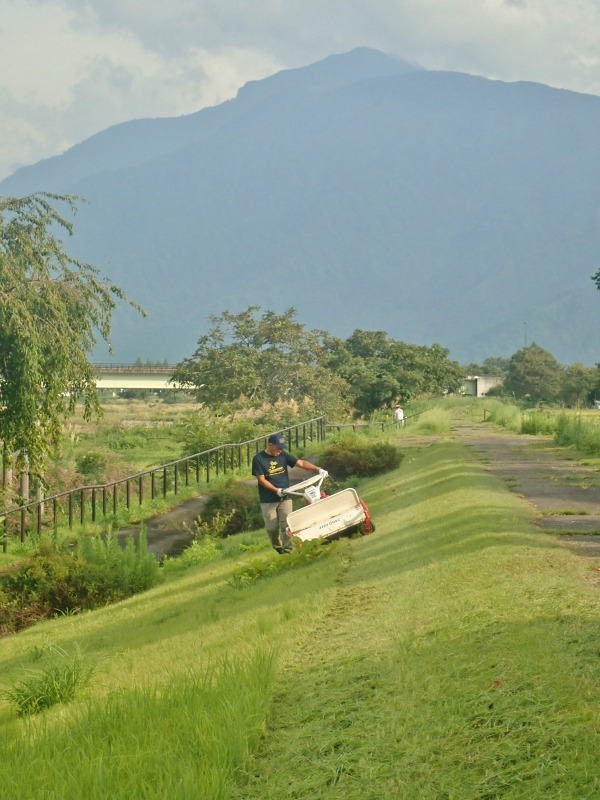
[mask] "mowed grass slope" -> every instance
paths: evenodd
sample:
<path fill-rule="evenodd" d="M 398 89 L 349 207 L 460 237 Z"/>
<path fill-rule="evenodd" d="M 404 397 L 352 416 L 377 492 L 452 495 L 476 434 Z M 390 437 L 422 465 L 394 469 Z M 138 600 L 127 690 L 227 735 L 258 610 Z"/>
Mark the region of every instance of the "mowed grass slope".
<path fill-rule="evenodd" d="M 592 798 L 600 795 L 597 759 L 600 719 L 598 588 L 593 584 L 594 566 L 533 529 L 527 505 L 487 472 L 464 445 L 448 442 L 408 450 L 400 470 L 360 485 L 378 527 L 374 535 L 340 543 L 327 558 L 235 590 L 227 581 L 240 566 L 240 559 L 221 560 L 110 609 L 46 623 L 1 642 L 0 669 L 4 683 L 17 678 L 21 665 L 35 667 L 45 640 L 66 648 L 77 642 L 88 655 L 99 659 L 95 685 L 77 702 L 50 711 L 30 722 L 17 720 L 8 705 L 0 711 L 3 727 L 0 787 L 12 787 L 6 797 L 217 798 L 437 798 Z M 274 559 L 267 549 L 241 557 L 241 561 Z"/>

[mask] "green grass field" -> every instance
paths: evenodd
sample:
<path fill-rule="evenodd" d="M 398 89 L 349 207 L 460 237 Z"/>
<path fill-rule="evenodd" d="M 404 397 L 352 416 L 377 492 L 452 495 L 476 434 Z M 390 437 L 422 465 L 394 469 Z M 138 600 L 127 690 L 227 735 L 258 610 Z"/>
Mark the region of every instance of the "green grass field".
<path fill-rule="evenodd" d="M 0 672 L 3 687 L 11 687 L 29 670 L 43 670 L 48 649 L 80 650 L 95 668 L 92 682 L 75 701 L 23 719 L 5 699 L 0 706 L 0 795 L 8 799 L 153 798 L 235 798 L 239 800 L 295 798 L 490 800 L 497 798 L 594 798 L 600 796 L 600 777 L 597 767 L 600 719 L 598 590 L 595 563 L 578 557 L 532 527 L 528 506 L 485 470 L 466 447 L 452 441 L 433 443 L 408 449 L 399 470 L 359 485 L 377 525 L 376 534 L 332 545 L 326 557 L 306 565 L 292 555 L 289 569 L 239 588 L 234 578 L 245 566 L 280 559 L 267 548 L 264 533 L 255 534 L 263 549 L 221 558 L 171 578 L 157 588 L 112 607 L 82 615 L 53 620 L 1 641 Z"/>

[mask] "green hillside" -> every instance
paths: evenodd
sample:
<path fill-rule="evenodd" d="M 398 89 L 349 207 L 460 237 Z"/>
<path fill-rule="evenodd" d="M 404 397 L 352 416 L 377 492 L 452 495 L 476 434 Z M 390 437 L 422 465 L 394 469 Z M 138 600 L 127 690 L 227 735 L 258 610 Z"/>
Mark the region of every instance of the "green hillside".
<path fill-rule="evenodd" d="M 166 798 L 310 798 L 379 799 L 592 798 L 600 792 L 598 770 L 598 595 L 582 560 L 532 528 L 527 504 L 491 475 L 462 443 L 434 438 L 406 446 L 400 469 L 358 486 L 377 524 L 376 534 L 331 545 L 325 556 L 309 563 L 293 556 L 286 562 L 268 550 L 263 532 L 247 538 L 259 548 L 197 567 L 140 596 L 103 610 L 46 622 L 1 642 L 0 672 L 4 686 L 11 685 L 28 669 L 43 668 L 49 644 L 69 650 L 76 644 L 96 666 L 95 680 L 77 701 L 23 721 L 5 701 L 1 706 L 0 796 L 16 800 L 40 796 L 52 800 Z M 285 569 L 267 577 L 270 563 L 287 564 Z"/>

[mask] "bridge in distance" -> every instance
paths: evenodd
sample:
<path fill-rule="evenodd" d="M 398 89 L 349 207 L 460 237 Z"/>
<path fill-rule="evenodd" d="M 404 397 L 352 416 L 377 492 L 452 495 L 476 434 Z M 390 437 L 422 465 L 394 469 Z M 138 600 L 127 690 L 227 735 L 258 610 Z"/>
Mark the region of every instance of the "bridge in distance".
<path fill-rule="evenodd" d="M 126 389 L 150 389 L 175 390 L 183 388 L 175 384 L 168 383 L 175 369 L 175 365 L 150 366 L 126 364 L 94 364 L 94 370 L 96 377 L 96 385 L 98 389 L 109 389 L 113 390 Z"/>
<path fill-rule="evenodd" d="M 133 364 L 95 364 L 94 369 L 96 376 L 96 385 L 98 389 L 109 389 L 115 391 L 122 389 L 181 390 L 185 388 L 175 384 L 168 383 L 176 368 L 175 365 L 148 366 Z M 481 376 L 467 375 L 464 381 L 463 388 L 463 394 L 479 397 L 485 397 L 490 388 L 502 383 L 503 379 L 501 376 Z"/>

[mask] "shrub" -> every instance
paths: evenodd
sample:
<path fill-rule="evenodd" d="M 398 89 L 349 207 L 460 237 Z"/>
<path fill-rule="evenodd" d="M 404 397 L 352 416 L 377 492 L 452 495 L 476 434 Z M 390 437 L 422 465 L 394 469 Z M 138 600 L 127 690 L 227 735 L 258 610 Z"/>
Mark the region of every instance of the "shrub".
<path fill-rule="evenodd" d="M 18 631 L 44 618 L 85 609 L 90 609 L 116 601 L 149 588 L 157 582 L 160 576 L 159 566 L 153 555 L 147 552 L 145 536 L 141 533 L 138 547 L 131 537 L 123 549 L 112 535 L 105 540 L 99 538 L 82 540 L 78 553 L 38 553 L 19 563 L 7 566 L 0 574 L 0 633 Z"/>
<path fill-rule="evenodd" d="M 216 522 L 217 518 L 227 517 L 226 523 L 222 528 L 222 537 L 248 530 L 252 530 L 262 525 L 262 517 L 256 487 L 246 483 L 232 482 L 215 490 L 209 497 L 200 515 L 200 523 L 209 527 Z"/>
<path fill-rule="evenodd" d="M 171 573 L 206 564 L 222 556 L 222 542 L 210 537 L 203 537 L 193 541 L 178 557 L 166 557 L 163 562 L 163 569 L 165 573 Z"/>
<path fill-rule="evenodd" d="M 84 478 L 87 482 L 98 482 L 100 479 L 106 467 L 107 462 L 106 453 L 96 450 L 90 450 L 76 457 L 76 469 Z"/>
<path fill-rule="evenodd" d="M 179 422 L 176 427 L 174 432 L 176 437 L 182 444 L 181 456 L 186 456 L 191 455 L 208 450 L 222 443 L 221 432 L 217 425 L 212 421 L 199 416 L 195 414 L 186 414 Z"/>
<path fill-rule="evenodd" d="M 342 479 L 352 476 L 373 476 L 396 468 L 400 463 L 402 456 L 398 448 L 388 442 L 358 438 L 354 436 L 340 438 L 330 445 L 326 447 L 320 459 L 321 465 L 337 479 Z"/>

